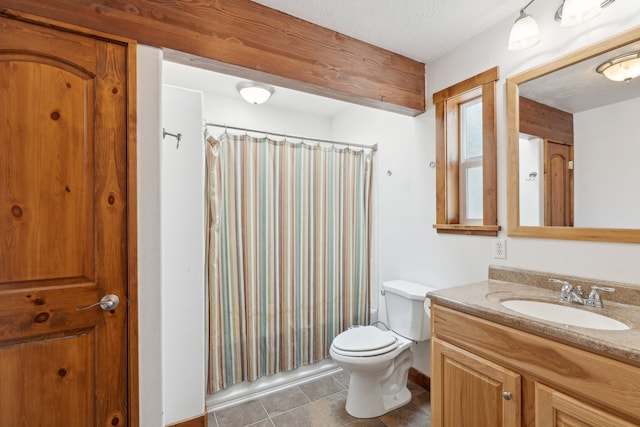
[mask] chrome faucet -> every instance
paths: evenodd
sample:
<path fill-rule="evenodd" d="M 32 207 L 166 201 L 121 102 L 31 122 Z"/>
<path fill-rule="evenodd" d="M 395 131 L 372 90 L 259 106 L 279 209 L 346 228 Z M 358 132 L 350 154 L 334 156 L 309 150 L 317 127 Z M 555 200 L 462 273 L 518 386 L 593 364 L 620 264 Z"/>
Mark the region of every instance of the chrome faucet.
<path fill-rule="evenodd" d="M 573 290 L 573 286 L 567 281 L 557 279 L 553 278 L 549 278 L 549 282 L 553 283 L 557 283 L 563 285 L 558 296 L 558 301 L 563 302 L 572 302 L 572 294 Z"/>
<path fill-rule="evenodd" d="M 611 292 L 615 292 L 615 289 L 610 287 L 606 287 L 592 286 L 588 299 L 585 304 L 586 305 L 591 307 L 602 308 L 603 304 L 600 296 L 599 291 Z"/>
<path fill-rule="evenodd" d="M 603 304 L 600 296 L 599 291 L 611 292 L 615 292 L 615 288 L 606 287 L 592 286 L 588 298 L 585 298 L 582 289 L 579 285 L 574 288 L 568 281 L 551 278 L 550 277 L 549 282 L 561 284 L 562 287 L 558 296 L 558 300 L 562 302 L 575 303 L 591 307 L 602 308 Z"/>

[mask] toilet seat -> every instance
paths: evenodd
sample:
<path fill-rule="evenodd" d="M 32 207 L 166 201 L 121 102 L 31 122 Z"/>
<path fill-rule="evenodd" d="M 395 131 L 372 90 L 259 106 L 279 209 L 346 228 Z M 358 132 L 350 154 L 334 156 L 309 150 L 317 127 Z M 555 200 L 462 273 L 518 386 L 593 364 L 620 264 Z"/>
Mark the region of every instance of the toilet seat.
<path fill-rule="evenodd" d="M 350 329 L 336 336 L 332 343 L 333 351 L 338 354 L 343 356 L 358 357 L 368 357 L 377 356 L 392 351 L 398 347 L 398 339 L 390 332 L 383 331 L 373 326 L 364 326 Z"/>

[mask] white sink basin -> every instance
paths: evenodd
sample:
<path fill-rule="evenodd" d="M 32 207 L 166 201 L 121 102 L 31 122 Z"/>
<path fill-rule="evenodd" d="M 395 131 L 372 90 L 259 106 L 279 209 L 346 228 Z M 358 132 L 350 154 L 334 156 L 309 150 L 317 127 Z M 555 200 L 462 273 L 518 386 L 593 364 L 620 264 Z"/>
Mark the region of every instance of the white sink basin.
<path fill-rule="evenodd" d="M 627 330 L 631 328 L 628 325 L 610 317 L 571 306 L 528 300 L 506 300 L 501 302 L 504 307 L 522 314 L 544 320 L 558 323 L 586 328 L 604 330 Z"/>

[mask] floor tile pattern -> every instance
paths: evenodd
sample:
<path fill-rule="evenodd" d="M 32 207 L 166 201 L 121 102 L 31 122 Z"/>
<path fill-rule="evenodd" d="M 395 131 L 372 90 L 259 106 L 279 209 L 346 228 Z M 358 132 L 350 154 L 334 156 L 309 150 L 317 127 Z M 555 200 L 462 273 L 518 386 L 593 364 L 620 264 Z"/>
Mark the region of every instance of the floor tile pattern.
<path fill-rule="evenodd" d="M 209 427 L 329 427 L 347 426 L 352 427 L 430 427 L 430 392 L 410 382 L 408 387 L 412 394 L 412 400 L 406 405 L 382 416 L 371 419 L 360 419 L 350 416 L 345 409 L 349 376 L 343 371 L 305 384 L 288 388 L 252 401 L 211 413 L 209 417 Z"/>

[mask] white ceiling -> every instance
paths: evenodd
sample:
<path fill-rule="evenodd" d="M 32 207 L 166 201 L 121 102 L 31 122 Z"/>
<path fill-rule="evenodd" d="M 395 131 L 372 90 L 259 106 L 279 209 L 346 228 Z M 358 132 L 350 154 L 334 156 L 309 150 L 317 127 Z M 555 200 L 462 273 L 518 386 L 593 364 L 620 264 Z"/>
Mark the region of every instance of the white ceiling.
<path fill-rule="evenodd" d="M 402 55 L 424 63 L 428 63 L 483 31 L 510 16 L 515 21 L 519 14 L 519 9 L 526 4 L 526 0 L 278 0 L 254 0 L 255 2 L 284 12 L 291 15 Z"/>
<path fill-rule="evenodd" d="M 640 79 L 635 79 L 628 83 L 620 82 L 611 82 L 596 71 L 599 65 L 620 55 L 640 50 L 640 41 L 636 41 L 625 46 L 615 49 L 546 75 L 520 85 L 519 90 L 520 95 L 570 113 L 577 113 L 606 105 L 617 103 L 640 97 Z"/>

